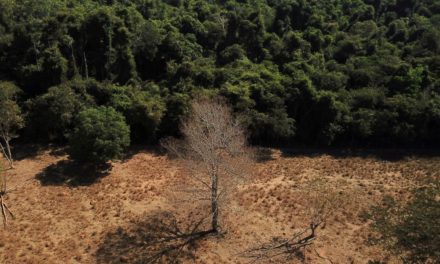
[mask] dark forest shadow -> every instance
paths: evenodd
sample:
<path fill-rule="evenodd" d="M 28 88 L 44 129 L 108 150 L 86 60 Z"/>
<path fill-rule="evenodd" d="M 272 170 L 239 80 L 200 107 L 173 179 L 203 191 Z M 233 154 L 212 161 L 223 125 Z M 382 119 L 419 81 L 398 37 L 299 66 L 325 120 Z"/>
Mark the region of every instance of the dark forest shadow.
<path fill-rule="evenodd" d="M 51 165 L 46 168 L 40 173 L 35 176 L 40 181 L 42 185 L 66 185 L 74 187 L 77 186 L 85 186 L 90 185 L 94 183 L 99 179 L 103 177 L 108 175 L 111 169 L 111 164 L 107 163 L 107 164 L 98 165 L 84 164 L 72 161 L 73 160 L 63 160 Z"/>
<path fill-rule="evenodd" d="M 209 235 L 214 233 L 211 231 L 202 231 L 201 228 L 204 219 L 197 221 L 191 221 L 191 224 L 185 225 L 179 222 L 175 215 L 169 212 L 160 211 L 145 219 L 133 222 L 128 226 L 124 228 L 120 227 L 113 231 L 106 234 L 96 253 L 97 264 L 136 263 L 179 263 L 191 260 L 195 260 L 195 254 L 201 241 Z"/>
<path fill-rule="evenodd" d="M 34 158 L 46 151 L 49 151 L 49 154 L 53 156 L 57 156 L 58 157 L 66 155 L 65 148 L 65 147 L 61 145 L 51 144 L 47 145 L 35 144 L 17 144 L 12 146 L 13 155 L 14 159 L 18 161 L 30 158 Z"/>
<path fill-rule="evenodd" d="M 51 155 L 57 157 L 67 156 L 66 145 L 52 144 L 45 145 L 37 144 L 28 144 L 20 143 L 12 146 L 14 160 L 18 161 L 23 160 L 29 158 L 34 158 L 46 151 Z M 141 153 L 145 153 L 152 154 L 156 156 L 161 156 L 165 154 L 165 151 L 158 145 L 131 145 L 125 153 L 121 161 L 126 161 L 130 159 L 135 155 Z"/>
<path fill-rule="evenodd" d="M 303 156 L 310 157 L 315 157 L 323 155 L 329 155 L 336 158 L 350 158 L 354 157 L 367 158 L 372 158 L 380 160 L 394 162 L 402 160 L 411 157 L 423 157 L 427 158 L 440 157 L 440 149 L 385 149 L 349 149 L 327 148 L 320 149 L 312 148 L 280 148 L 283 157 L 299 157 Z"/>
<path fill-rule="evenodd" d="M 48 147 L 44 147 L 40 145 L 36 144 L 18 144 L 12 146 L 12 150 L 14 159 L 18 161 L 29 158 L 33 158 L 37 156 L 43 152 L 44 151 L 48 149 Z"/>

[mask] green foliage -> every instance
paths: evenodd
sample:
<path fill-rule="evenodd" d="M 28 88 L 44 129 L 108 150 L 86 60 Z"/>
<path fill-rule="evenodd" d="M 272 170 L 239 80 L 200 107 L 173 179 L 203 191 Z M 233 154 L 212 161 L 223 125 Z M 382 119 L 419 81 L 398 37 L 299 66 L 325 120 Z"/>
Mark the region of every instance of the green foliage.
<path fill-rule="evenodd" d="M 368 216 L 373 220 L 373 226 L 378 232 L 380 236 L 378 242 L 382 242 L 389 249 L 401 256 L 405 263 L 438 263 L 440 260 L 440 227 L 439 223 L 440 213 L 440 183 L 434 182 L 430 186 L 416 189 L 412 199 L 407 204 L 402 206 L 398 204 L 390 197 L 385 199 L 382 206 L 374 207 Z"/>
<path fill-rule="evenodd" d="M 440 71 L 440 13 L 437 1 L 383 1 L 361 0 L 306 1 L 286 0 L 176 1 L 138 0 L 134 1 L 58 0 L 0 0 L 0 79 L 12 81 L 22 88 L 29 134 L 32 139 L 61 140 L 72 130 L 72 121 L 84 106 L 111 106 L 124 115 L 131 128 L 131 137 L 134 142 L 153 142 L 159 137 L 177 133 L 175 125 L 186 112 L 188 100 L 197 93 L 224 94 L 236 113 L 248 126 L 253 143 L 362 144 L 390 144 L 439 145 Z M 43 121 L 49 118 L 57 121 L 50 125 Z"/>
<path fill-rule="evenodd" d="M 75 127 L 69 138 L 70 147 L 68 151 L 72 159 L 83 162 L 88 162 L 100 164 L 114 159 L 123 158 L 124 150 L 130 145 L 130 127 L 126 124 L 124 116 L 110 107 L 101 107 L 95 108 L 88 108 L 80 112 L 75 122 Z"/>
<path fill-rule="evenodd" d="M 158 128 L 165 111 L 165 105 L 158 93 L 158 87 L 153 84 L 150 84 L 143 87 L 132 86 L 128 87 L 117 87 L 111 91 L 111 96 L 109 105 L 125 115 L 127 122 L 131 129 L 132 137 L 131 135 L 132 140 L 139 142 L 146 142 L 150 143 L 155 141 Z"/>
<path fill-rule="evenodd" d="M 235 44 L 233 45 L 228 47 L 223 50 L 220 56 L 222 63 L 226 64 L 238 60 L 243 59 L 245 56 L 245 52 L 241 46 L 237 44 Z"/>
<path fill-rule="evenodd" d="M 227 66 L 222 73 L 223 79 L 227 81 L 221 89 L 220 93 L 232 102 L 237 112 L 241 113 L 241 118 L 244 124 L 249 127 L 252 141 L 262 143 L 293 136 L 295 127 L 293 119 L 288 116 L 285 104 L 285 94 L 284 85 L 287 81 L 278 71 L 275 66 L 268 63 L 267 65 L 256 65 L 246 61 L 239 61 Z"/>
<path fill-rule="evenodd" d="M 0 81 L 0 137 L 4 140 L 10 140 L 16 136 L 16 132 L 24 126 L 23 118 L 20 107 L 17 103 L 17 96 L 20 90 L 14 83 L 8 82 Z"/>
<path fill-rule="evenodd" d="M 41 140 L 53 141 L 54 140 L 63 141 L 71 130 L 73 128 L 74 120 L 77 114 L 85 106 L 85 99 L 75 92 L 68 83 L 58 86 L 49 88 L 47 92 L 27 102 L 28 114 L 28 134 Z"/>

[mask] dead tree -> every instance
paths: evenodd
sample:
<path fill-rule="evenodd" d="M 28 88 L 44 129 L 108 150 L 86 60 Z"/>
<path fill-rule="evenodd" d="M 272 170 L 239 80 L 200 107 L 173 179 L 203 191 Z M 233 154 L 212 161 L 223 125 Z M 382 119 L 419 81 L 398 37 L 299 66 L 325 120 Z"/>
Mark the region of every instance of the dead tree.
<path fill-rule="evenodd" d="M 17 137 L 16 131 L 22 128 L 24 123 L 19 106 L 14 99 L 19 90 L 14 84 L 7 82 L 1 82 L 0 87 L 0 147 L 11 168 L 14 166 L 10 143 L 13 138 Z"/>
<path fill-rule="evenodd" d="M 299 232 L 294 234 L 291 238 L 284 238 L 276 237 L 272 238 L 272 241 L 263 244 L 250 249 L 243 253 L 242 256 L 243 257 L 250 259 L 250 263 L 262 262 L 267 261 L 274 261 L 291 260 L 296 258 L 303 259 L 305 255 L 301 253 L 308 247 L 311 246 L 316 238 L 316 231 L 319 226 L 323 225 L 324 222 L 320 221 L 318 222 L 312 222 L 308 228 L 306 228 Z"/>
<path fill-rule="evenodd" d="M 238 185 L 238 180 L 243 179 L 250 171 L 252 158 L 248 147 L 244 128 L 233 116 L 231 111 L 223 99 L 219 98 L 212 99 L 204 97 L 193 100 L 191 104 L 191 114 L 181 123 L 181 132 L 183 136 L 183 140 L 171 139 L 164 140 L 162 144 L 169 152 L 180 160 L 186 170 L 186 174 L 190 176 L 192 180 L 186 183 L 192 186 L 190 190 L 194 196 L 201 200 L 209 201 L 210 205 L 211 225 L 212 231 L 216 233 L 219 229 L 219 202 L 225 198 L 231 189 Z"/>
<path fill-rule="evenodd" d="M 308 207 L 305 213 L 310 217 L 309 226 L 301 230 L 286 238 L 272 237 L 271 241 L 252 247 L 239 255 L 239 256 L 250 260 L 250 263 L 264 262 L 277 263 L 281 263 L 294 260 L 305 260 L 305 249 L 315 246 L 313 244 L 317 238 L 317 231 L 319 227 L 324 228 L 329 217 L 336 212 L 338 208 L 344 204 L 343 199 L 336 191 L 330 190 L 322 180 L 318 179 L 310 182 L 299 192 L 303 200 L 306 201 Z M 315 250 L 317 257 L 327 260 L 329 263 L 333 263 L 331 259 L 323 257 Z"/>

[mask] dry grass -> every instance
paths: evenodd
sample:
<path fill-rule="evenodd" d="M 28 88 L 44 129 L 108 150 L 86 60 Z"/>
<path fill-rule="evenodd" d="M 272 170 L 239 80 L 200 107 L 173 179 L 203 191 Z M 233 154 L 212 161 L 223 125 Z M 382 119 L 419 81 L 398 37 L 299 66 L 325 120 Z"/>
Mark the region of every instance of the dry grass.
<path fill-rule="evenodd" d="M 264 242 L 272 236 L 287 236 L 306 226 L 312 213 L 310 209 L 319 197 L 328 197 L 335 201 L 326 225 L 319 230 L 315 248 L 321 256 L 331 259 L 335 263 L 365 263 L 371 258 L 395 261 L 379 248 L 367 246 L 366 241 L 371 234 L 367 224 L 360 219 L 359 213 L 373 205 L 379 203 L 385 194 L 404 199 L 409 195 L 409 189 L 425 177 L 436 177 L 440 169 L 440 158 L 406 158 L 396 161 L 390 161 L 365 157 L 334 157 L 327 155 L 284 156 L 278 151 L 273 151 L 272 159 L 259 163 L 252 181 L 240 187 L 233 203 L 222 216 L 225 234 L 221 237 L 203 240 L 193 249 L 198 251 L 193 255 L 196 263 L 247 263 L 245 259 L 239 258 L 240 252 L 260 241 Z M 137 229 L 132 226 L 158 211 L 173 211 L 179 213 L 182 226 L 200 216 L 190 204 L 176 205 L 170 197 L 175 179 L 179 177 L 176 167 L 165 157 L 149 151 L 139 152 L 126 161 L 115 163 L 111 172 L 94 183 L 82 185 L 41 182 L 37 177 L 49 166 L 64 160 L 65 156 L 56 156 L 47 150 L 35 156 L 17 161 L 15 170 L 7 171 L 10 187 L 19 186 L 17 190 L 8 195 L 7 200 L 9 206 L 16 216 L 6 230 L 0 230 L 0 263 L 96 263 L 99 257 L 97 252 L 104 252 L 109 235 Z M 330 263 L 316 255 L 312 250 L 305 254 L 307 263 Z M 128 258 L 122 256 L 115 263 L 132 263 Z M 138 240 L 132 247 L 140 246 Z"/>

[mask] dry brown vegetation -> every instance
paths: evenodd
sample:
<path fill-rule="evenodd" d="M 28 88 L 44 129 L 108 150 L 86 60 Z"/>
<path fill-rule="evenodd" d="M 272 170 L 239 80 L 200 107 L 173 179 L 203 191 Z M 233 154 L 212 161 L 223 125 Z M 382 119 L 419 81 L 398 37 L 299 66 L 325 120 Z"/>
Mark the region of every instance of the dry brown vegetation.
<path fill-rule="evenodd" d="M 207 202 L 210 208 L 206 209 L 211 221 L 210 233 L 220 233 L 219 221 L 225 200 L 241 181 L 252 174 L 253 160 L 251 151 L 247 144 L 245 132 L 240 123 L 235 119 L 226 103 L 221 99 L 200 98 L 193 101 L 191 105 L 192 110 L 190 116 L 182 122 L 181 130 L 184 140 L 169 138 L 162 141 L 162 145 L 173 156 L 177 158 L 182 168 L 185 172 L 182 176 L 186 176 L 182 187 L 194 202 Z"/>
<path fill-rule="evenodd" d="M 5 171 L 10 188 L 15 189 L 4 198 L 16 218 L 9 221 L 7 229 L 0 229 L 0 263 L 141 263 L 153 256 L 165 245 L 163 240 L 158 240 L 158 234 L 172 234 L 174 238 L 193 230 L 203 215 L 195 203 L 176 204 L 172 197 L 182 173 L 173 161 L 153 150 L 138 151 L 130 158 L 121 162 L 114 163 L 112 171 L 93 182 L 83 182 L 75 180 L 87 172 L 70 166 L 66 161 L 67 157 L 54 151 L 42 151 L 36 155 L 19 159 L 14 170 Z M 213 263 L 248 263 L 249 259 L 243 258 L 242 253 L 251 247 L 270 241 L 273 237 L 288 238 L 308 226 L 317 204 L 322 203 L 322 197 L 335 203 L 328 205 L 331 210 L 324 224 L 317 229 L 317 237 L 312 246 L 303 251 L 305 263 L 366 263 L 369 259 L 385 260 L 391 263 L 399 263 L 379 247 L 367 245 L 368 238 L 374 234 L 358 214 L 372 205 L 380 203 L 385 194 L 405 200 L 414 185 L 422 178 L 437 176 L 440 171 L 440 159 L 435 157 L 405 157 L 393 160 L 374 157 L 346 156 L 323 154 L 287 154 L 275 149 L 265 160 L 258 163 L 251 181 L 240 185 L 232 203 L 223 214 L 223 235 L 188 244 L 179 255 L 180 262 Z M 169 259 L 163 259 L 163 263 L 171 263 Z"/>

